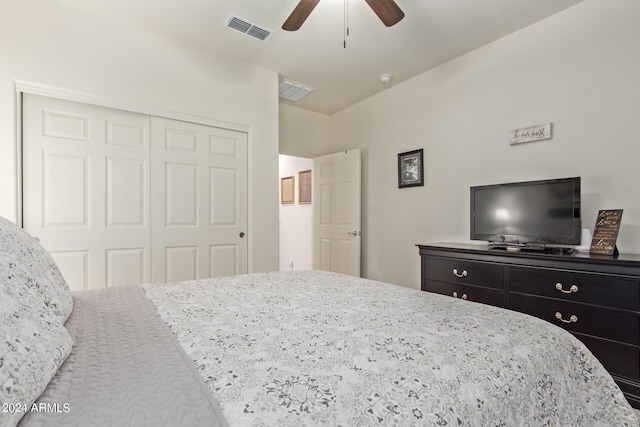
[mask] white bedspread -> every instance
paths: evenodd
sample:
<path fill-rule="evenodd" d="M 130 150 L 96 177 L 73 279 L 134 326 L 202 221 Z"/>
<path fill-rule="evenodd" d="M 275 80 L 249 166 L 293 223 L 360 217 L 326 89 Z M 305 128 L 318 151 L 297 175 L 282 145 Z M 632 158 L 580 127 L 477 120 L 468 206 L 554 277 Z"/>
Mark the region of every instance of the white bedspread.
<path fill-rule="evenodd" d="M 638 426 L 632 410 L 608 373 L 583 345 L 570 334 L 542 320 L 508 310 L 328 272 L 285 272 L 256 274 L 208 280 L 144 286 L 146 294 L 193 361 L 219 403 L 230 426 L 426 426 Z"/>

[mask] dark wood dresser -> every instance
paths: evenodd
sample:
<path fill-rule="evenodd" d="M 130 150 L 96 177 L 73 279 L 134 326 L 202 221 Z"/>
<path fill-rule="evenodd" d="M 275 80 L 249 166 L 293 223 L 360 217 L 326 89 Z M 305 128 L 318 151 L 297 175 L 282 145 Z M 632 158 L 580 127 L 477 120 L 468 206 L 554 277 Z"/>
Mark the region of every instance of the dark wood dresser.
<path fill-rule="evenodd" d="M 616 258 L 592 255 L 533 252 L 526 251 L 512 252 L 483 245 L 445 243 L 417 244 L 421 257 L 421 290 L 502 307 L 529 314 L 548 321 L 571 332 L 586 345 L 608 370 L 633 406 L 640 409 L 640 255 L 621 255 Z"/>

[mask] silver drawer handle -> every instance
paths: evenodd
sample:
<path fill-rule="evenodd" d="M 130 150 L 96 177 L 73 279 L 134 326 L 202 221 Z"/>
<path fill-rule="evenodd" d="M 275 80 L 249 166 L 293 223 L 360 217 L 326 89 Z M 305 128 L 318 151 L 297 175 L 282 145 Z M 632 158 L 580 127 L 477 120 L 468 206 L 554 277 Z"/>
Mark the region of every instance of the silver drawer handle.
<path fill-rule="evenodd" d="M 467 294 L 463 294 L 461 298 L 464 300 L 467 300 L 468 298 Z M 457 292 L 453 292 L 453 297 L 458 298 L 458 294 Z"/>
<path fill-rule="evenodd" d="M 563 287 L 562 283 L 557 282 L 555 286 L 557 290 L 567 294 L 573 293 L 577 293 L 578 291 L 578 286 L 574 284 L 575 285 L 572 285 L 568 291 L 564 290 Z"/>
<path fill-rule="evenodd" d="M 570 319 L 569 320 L 565 320 L 564 321 L 563 316 L 560 312 L 556 312 L 555 315 L 556 319 L 560 320 L 561 322 L 568 323 L 575 323 L 578 321 L 578 317 L 575 315 L 571 315 Z"/>
<path fill-rule="evenodd" d="M 458 271 L 457 269 L 453 269 L 453 274 L 459 278 L 466 277 L 468 274 L 466 270 L 463 270 L 462 273 L 458 273 Z"/>

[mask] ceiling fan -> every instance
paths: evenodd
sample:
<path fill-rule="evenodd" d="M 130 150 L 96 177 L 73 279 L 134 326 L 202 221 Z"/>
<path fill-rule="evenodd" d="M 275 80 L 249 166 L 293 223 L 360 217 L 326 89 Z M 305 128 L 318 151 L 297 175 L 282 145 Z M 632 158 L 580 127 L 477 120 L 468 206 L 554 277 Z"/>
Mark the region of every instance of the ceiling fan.
<path fill-rule="evenodd" d="M 397 5 L 394 0 L 365 0 L 367 3 L 380 19 L 385 26 L 389 27 L 394 25 L 404 18 L 404 13 Z M 288 31 L 297 31 L 303 24 L 320 0 L 301 0 L 284 23 L 281 29 Z"/>

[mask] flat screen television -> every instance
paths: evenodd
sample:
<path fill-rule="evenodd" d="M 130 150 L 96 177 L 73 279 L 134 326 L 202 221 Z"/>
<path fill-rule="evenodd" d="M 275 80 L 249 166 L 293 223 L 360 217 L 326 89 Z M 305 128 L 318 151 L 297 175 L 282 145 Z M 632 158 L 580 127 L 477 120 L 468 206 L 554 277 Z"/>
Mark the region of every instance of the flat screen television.
<path fill-rule="evenodd" d="M 543 248 L 547 245 L 568 246 L 580 244 L 581 234 L 581 177 L 565 178 L 470 187 L 470 236 L 472 240 L 483 240 L 500 247 L 517 246 L 535 248 Z"/>

